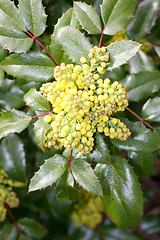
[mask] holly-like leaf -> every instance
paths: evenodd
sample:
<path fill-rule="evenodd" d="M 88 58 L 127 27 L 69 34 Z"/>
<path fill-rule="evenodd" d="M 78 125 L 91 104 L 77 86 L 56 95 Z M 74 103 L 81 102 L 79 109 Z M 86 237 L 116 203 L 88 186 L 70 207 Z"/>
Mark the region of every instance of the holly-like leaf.
<path fill-rule="evenodd" d="M 30 116 L 25 113 L 21 111 L 13 110 L 12 111 L 6 110 L 8 111 L 4 111 L 1 113 L 0 122 L 0 138 L 5 137 L 12 133 L 19 133 L 25 129 L 29 124 L 31 120 Z"/>
<path fill-rule="evenodd" d="M 160 87 L 160 72 L 158 71 L 153 71 L 149 72 L 145 71 L 146 72 L 139 72 L 139 73 L 128 76 L 122 81 L 125 86 L 126 86 L 128 91 L 127 96 L 128 100 L 133 102 L 142 100 L 148 97 L 153 95 L 154 93 L 159 91 Z"/>
<path fill-rule="evenodd" d="M 37 89 L 33 89 L 33 88 L 28 91 L 30 92 L 27 92 L 24 96 L 24 100 L 28 106 L 29 106 L 35 111 L 40 114 L 40 113 L 45 112 L 50 110 L 50 106 L 49 103 L 45 97 L 40 94 L 41 93 L 35 90 Z"/>
<path fill-rule="evenodd" d="M 93 193 L 93 194 L 101 196 L 103 195 L 103 193 L 101 185 L 98 180 L 94 173 L 93 169 L 91 168 L 90 164 L 89 164 L 85 161 L 80 159 L 77 159 L 73 160 L 71 165 L 71 169 L 73 176 L 78 184 L 83 188 L 89 192 Z"/>
<path fill-rule="evenodd" d="M 95 136 L 95 146 L 93 152 L 89 154 L 89 157 L 94 161 L 98 163 L 105 163 L 110 162 L 110 156 L 108 147 L 103 136 L 98 131 Z"/>
<path fill-rule="evenodd" d="M 44 151 L 45 135 L 47 131 L 47 130 L 51 128 L 51 125 L 47 124 L 43 119 L 43 117 L 39 119 L 34 123 L 34 128 L 35 138 L 38 144 L 40 144 L 41 149 Z"/>
<path fill-rule="evenodd" d="M 84 29 L 90 34 L 100 34 L 101 32 L 101 21 L 99 16 L 96 11 L 93 7 L 88 5 L 88 4 L 81 2 L 74 2 L 74 9 L 77 17 L 80 23 L 83 28 Z"/>
<path fill-rule="evenodd" d="M 31 33 L 35 34 L 36 37 L 41 35 L 44 31 L 46 27 L 46 20 L 47 16 L 45 13 L 44 8 L 42 4 L 42 0 L 19 0 L 19 11 L 20 15 L 24 22 L 26 27 Z"/>
<path fill-rule="evenodd" d="M 143 198 L 142 193 L 138 179 L 134 172 L 132 168 L 128 163 L 127 160 L 119 156 L 117 156 L 112 159 L 112 164 L 97 164 L 96 169 L 95 167 L 95 172 L 99 178 L 103 187 L 104 192 L 104 196 L 102 199 L 103 210 L 112 221 L 119 227 L 127 228 L 131 228 L 137 226 L 141 219 L 143 212 Z"/>
<path fill-rule="evenodd" d="M 108 69 L 109 70 L 113 70 L 111 69 L 117 68 L 122 65 L 124 64 L 137 53 L 141 45 L 138 43 L 133 41 L 127 40 L 122 40 L 124 41 L 119 41 L 112 43 L 111 44 L 107 46 L 107 50 L 109 51 L 110 55 L 110 63 Z"/>
<path fill-rule="evenodd" d="M 35 239 L 37 239 L 44 238 L 47 233 L 47 230 L 41 225 L 36 221 L 32 219 L 28 218 L 23 218 L 19 220 L 18 219 L 18 224 L 20 228 L 27 236 L 32 237 Z"/>
<path fill-rule="evenodd" d="M 159 0 L 145 0 L 139 4 L 135 14 L 135 16 L 127 28 L 127 34 L 129 37 L 130 38 L 138 41 L 139 40 L 145 37 L 150 31 L 154 25 L 156 20 L 156 18 L 158 11 L 159 4 Z"/>
<path fill-rule="evenodd" d="M 25 24 L 22 19 L 18 10 L 13 1 L 7 0 L 0 0 L 0 45 L 5 48 L 12 52 L 18 52 L 16 53 L 27 52 L 33 44 L 33 40 L 32 40 L 26 36 L 26 34 L 22 31 L 25 31 Z"/>
<path fill-rule="evenodd" d="M 150 99 L 143 105 L 142 112 L 142 118 L 146 118 L 144 119 L 155 122 L 160 122 L 160 97 L 155 97 L 157 98 Z"/>
<path fill-rule="evenodd" d="M 128 138 L 127 141 L 122 141 L 118 139 L 112 139 L 111 141 L 115 147 L 116 147 L 121 150 L 123 150 L 135 152 L 139 152 L 146 153 L 155 151 L 159 149 L 160 149 L 160 137 L 159 137 L 150 130 L 145 127 L 139 122 L 131 122 L 123 120 L 127 126 L 131 131 L 131 137 Z"/>
<path fill-rule="evenodd" d="M 0 45 L 0 62 L 2 62 L 5 58 L 7 55 L 5 48 L 4 50 Z"/>
<path fill-rule="evenodd" d="M 113 1 L 107 0 L 103 0 L 103 4 L 101 5 L 101 9 L 102 17 L 105 27 L 104 34 L 111 35 L 113 35 L 121 31 L 126 27 L 128 23 L 131 19 L 133 17 L 133 13 L 136 7 L 137 3 L 137 1 L 135 0 L 111 0 Z"/>
<path fill-rule="evenodd" d="M 81 64 L 80 59 L 81 57 L 85 57 L 89 62 L 89 58 L 88 56 L 89 52 L 92 47 L 92 46 L 88 39 L 78 30 L 72 27 L 68 26 L 67 26 L 59 29 L 57 35 L 59 41 L 63 48 L 65 52 L 74 62 L 79 63 Z"/>
<path fill-rule="evenodd" d="M 1 64 L 2 69 L 8 73 L 8 74 L 13 76 L 19 79 L 22 79 L 27 81 L 31 81 L 42 82 L 47 81 L 53 78 L 54 69 L 55 65 L 53 61 L 47 56 L 44 54 L 37 52 L 30 52 L 32 53 L 20 54 L 13 54 L 6 58 L 5 59 Z"/>
<path fill-rule="evenodd" d="M 55 182 L 62 176 L 65 171 L 67 167 L 66 160 L 67 159 L 62 156 L 57 154 L 52 157 L 44 161 L 46 162 L 40 167 L 39 171 L 35 173 L 35 174 L 31 180 L 29 187 L 29 192 L 37 190 L 39 190 L 53 184 Z"/>
<path fill-rule="evenodd" d="M 25 182 L 25 168 L 26 164 L 24 147 L 22 140 L 16 135 L 15 134 L 11 134 L 7 139 L 3 139 L 0 148 L 1 152 L 0 150 L 1 163 L 4 170 L 8 175 L 11 178 L 18 181 Z"/>

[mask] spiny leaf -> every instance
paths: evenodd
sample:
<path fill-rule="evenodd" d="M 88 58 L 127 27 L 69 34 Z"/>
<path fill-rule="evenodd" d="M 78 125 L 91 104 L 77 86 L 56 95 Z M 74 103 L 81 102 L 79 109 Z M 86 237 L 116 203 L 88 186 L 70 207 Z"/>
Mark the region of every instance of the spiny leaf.
<path fill-rule="evenodd" d="M 96 11 L 93 7 L 88 5 L 88 4 L 81 2 L 74 2 L 74 9 L 77 17 L 80 23 L 83 28 L 84 29 L 90 34 L 100 34 L 101 32 L 101 23 L 100 18 Z"/>
<path fill-rule="evenodd" d="M 102 188 L 98 180 L 95 175 L 93 170 L 89 164 L 85 161 L 80 159 L 76 159 L 72 161 L 71 168 L 72 173 L 77 183 L 81 186 L 86 190 L 89 192 L 93 193 L 93 194 L 102 196 L 103 194 Z"/>
<path fill-rule="evenodd" d="M 12 133 L 19 133 L 25 129 L 29 124 L 31 120 L 29 115 L 21 111 L 14 110 L 10 111 L 9 110 L 5 111 L 2 111 L 0 119 L 0 138 L 5 137 Z"/>
<path fill-rule="evenodd" d="M 138 43 L 133 41 L 127 40 L 122 40 L 124 41 L 119 41 L 112 43 L 111 44 L 107 46 L 107 50 L 109 51 L 110 55 L 110 63 L 108 69 L 109 70 L 113 70 L 111 69 L 117 68 L 122 65 L 124 64 L 132 57 L 137 53 L 141 45 Z"/>
<path fill-rule="evenodd" d="M 41 82 L 50 80 L 53 76 L 54 68 L 55 64 L 53 62 L 49 57 L 44 54 L 37 52 L 30 52 L 32 53 L 20 54 L 15 54 L 11 55 L 4 60 L 1 64 L 2 69 L 8 73 L 8 74 L 13 76 L 19 79 L 22 79 L 28 81 L 32 81 Z"/>
<path fill-rule="evenodd" d="M 106 25 L 105 29 L 104 34 L 113 35 L 121 31 L 125 28 L 132 17 L 137 4 L 137 1 L 135 0 L 103 0 L 103 4 L 101 5 L 101 9 L 102 17 L 105 27 Z"/>
<path fill-rule="evenodd" d="M 19 11 L 20 15 L 24 22 L 27 29 L 34 34 L 35 34 L 36 37 L 41 35 L 44 31 L 46 27 L 46 20 L 47 16 L 45 13 L 44 8 L 42 4 L 42 0 L 19 0 Z"/>
<path fill-rule="evenodd" d="M 50 110 L 50 106 L 49 103 L 45 97 L 40 94 L 41 93 L 35 90 L 37 89 L 33 89 L 33 88 L 29 90 L 24 96 L 24 100 L 28 106 L 30 106 L 33 110 L 37 112 L 37 114 L 40 113 L 45 112 Z"/>
<path fill-rule="evenodd" d="M 35 174 L 31 180 L 30 183 L 29 188 L 29 192 L 41 189 L 53 184 L 55 182 L 62 176 L 65 171 L 67 167 L 66 160 L 67 159 L 62 156 L 57 154 L 52 157 L 46 160 L 45 161 L 45 162 Z"/>
<path fill-rule="evenodd" d="M 96 169 L 95 167 L 95 172 L 99 178 L 103 187 L 104 193 L 104 197 L 102 198 L 103 204 L 103 210 L 116 225 L 120 227 L 129 228 L 134 227 L 138 225 L 141 219 L 143 212 L 143 200 L 142 193 L 138 179 L 134 172 L 132 168 L 128 163 L 127 160 L 119 156 L 115 156 L 117 157 L 112 158 L 112 164 L 97 164 Z"/>
<path fill-rule="evenodd" d="M 89 52 L 92 47 L 92 46 L 86 37 L 78 30 L 72 27 L 66 26 L 67 27 L 63 27 L 58 30 L 57 36 L 60 43 L 62 45 L 65 52 L 74 62 L 82 64 L 80 63 L 80 59 L 82 56 L 89 60 L 88 56 Z"/>

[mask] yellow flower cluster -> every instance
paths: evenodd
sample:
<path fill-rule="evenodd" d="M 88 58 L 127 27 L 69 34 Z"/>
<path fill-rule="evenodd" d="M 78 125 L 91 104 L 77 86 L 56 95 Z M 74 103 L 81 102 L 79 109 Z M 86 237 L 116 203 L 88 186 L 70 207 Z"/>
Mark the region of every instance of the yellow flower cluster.
<path fill-rule="evenodd" d="M 93 134 L 98 130 L 111 138 L 115 137 L 125 141 L 130 134 L 130 132 L 126 126 L 118 119 L 109 117 L 111 114 L 120 111 L 124 111 L 128 104 L 126 96 L 126 88 L 120 83 L 116 81 L 112 84 L 108 78 L 102 80 L 101 75 L 104 73 L 108 63 L 109 57 L 109 53 L 107 52 L 105 47 L 99 48 L 95 46 L 88 55 L 90 62 L 89 64 L 86 59 L 83 56 L 80 60 L 82 65 L 67 64 L 63 63 L 59 66 L 56 66 L 54 72 L 55 81 L 43 84 L 40 90 L 41 94 L 50 102 L 53 108 L 53 114 L 47 115 L 44 117 L 44 121 L 50 124 L 51 127 L 46 134 L 45 141 L 45 147 L 54 147 L 59 149 L 63 146 L 69 150 L 75 148 L 84 154 L 88 154 L 93 150 L 94 142 Z"/>
<path fill-rule="evenodd" d="M 5 202 L 11 208 L 13 208 L 18 207 L 19 203 L 19 199 L 16 197 L 16 193 L 12 190 L 12 187 L 20 187 L 24 186 L 24 184 L 20 182 L 14 181 L 8 178 L 7 174 L 5 173 L 1 167 L 0 168 L 0 222 L 4 221 L 5 219 L 7 210 L 6 209 L 4 205 Z"/>
<path fill-rule="evenodd" d="M 90 228 L 94 229 L 102 220 L 102 214 L 101 216 L 102 208 L 102 201 L 100 196 L 96 197 L 98 196 L 91 194 L 84 190 L 83 190 L 80 188 L 81 197 L 79 201 L 75 204 L 74 205 L 74 209 L 71 215 L 71 218 L 77 227 L 79 227 L 83 225 L 84 224 Z"/>

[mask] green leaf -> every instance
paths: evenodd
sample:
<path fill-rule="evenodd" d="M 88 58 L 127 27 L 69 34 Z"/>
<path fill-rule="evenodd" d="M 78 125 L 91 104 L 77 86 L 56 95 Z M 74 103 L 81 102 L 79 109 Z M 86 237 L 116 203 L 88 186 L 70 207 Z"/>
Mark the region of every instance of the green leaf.
<path fill-rule="evenodd" d="M 41 35 L 44 31 L 46 27 L 46 20 L 47 16 L 45 13 L 44 8 L 42 4 L 42 0 L 19 0 L 19 11 L 20 15 L 24 22 L 26 27 L 31 33 L 35 34 L 36 37 Z"/>
<path fill-rule="evenodd" d="M 5 48 L 4 50 L 0 45 L 0 62 L 2 62 L 5 58 L 7 55 Z"/>
<path fill-rule="evenodd" d="M 46 162 L 41 166 L 39 171 L 35 173 L 35 174 L 31 180 L 29 187 L 29 192 L 41 189 L 53 184 L 55 182 L 62 176 L 65 171 L 67 166 L 66 163 L 66 159 L 62 156 L 57 154 L 52 157 L 44 161 Z"/>
<path fill-rule="evenodd" d="M 146 119 L 148 121 L 156 122 L 160 122 L 160 97 L 155 97 L 157 98 L 150 99 L 143 105 L 142 112 L 142 118 Z"/>
<path fill-rule="evenodd" d="M 134 18 L 128 26 L 127 29 L 127 34 L 129 37 L 130 38 L 138 41 L 139 40 L 145 37 L 150 31 L 154 25 L 156 20 L 156 18 L 158 11 L 159 4 L 159 0 L 145 0 L 139 4 L 135 14 L 135 16 Z"/>
<path fill-rule="evenodd" d="M 74 8 L 76 15 L 80 23 L 83 28 L 84 29 L 90 34 L 100 34 L 101 32 L 101 21 L 99 16 L 96 11 L 93 7 L 88 5 L 88 4 L 81 2 L 74 2 Z"/>
<path fill-rule="evenodd" d="M 32 46 L 33 40 L 27 37 L 25 33 L 22 31 L 25 31 L 25 24 L 21 18 L 21 17 L 18 10 L 12 1 L 8 0 L 0 0 L 0 45 L 5 48 L 12 52 L 16 52 L 19 53 L 23 52 L 27 52 L 30 48 Z"/>
<path fill-rule="evenodd" d="M 28 91 L 30 92 L 27 92 L 24 96 L 24 100 L 28 106 L 30 106 L 33 110 L 38 112 L 39 114 L 43 112 L 49 111 L 50 110 L 50 106 L 49 103 L 45 97 L 40 94 L 41 93 L 35 90 L 37 89 L 33 89 L 33 88 Z"/>
<path fill-rule="evenodd" d="M 154 71 L 150 72 L 144 71 L 146 72 L 139 72 L 139 73 L 128 76 L 122 81 L 125 86 L 126 86 L 128 91 L 127 96 L 128 100 L 133 102 L 142 100 L 148 97 L 153 95 L 154 93 L 159 91 L 160 87 L 160 72 L 158 71 Z"/>
<path fill-rule="evenodd" d="M 160 47 L 155 47 L 155 50 L 158 56 L 160 57 Z"/>
<path fill-rule="evenodd" d="M 153 154 L 149 153 L 140 153 L 130 152 L 128 153 L 129 157 L 129 160 L 132 165 L 133 165 L 134 169 L 135 172 L 138 176 L 143 177 L 151 171 L 153 167 Z"/>
<path fill-rule="evenodd" d="M 80 31 L 72 27 L 67 26 L 59 29 L 58 32 L 57 36 L 59 41 L 63 48 L 65 52 L 74 62 L 79 63 L 81 64 L 80 59 L 82 56 L 86 58 L 89 62 L 89 58 L 88 56 L 89 52 L 92 47 L 91 43 L 88 40 Z"/>
<path fill-rule="evenodd" d="M 111 0 L 113 1 L 107 0 L 103 0 L 103 4 L 101 5 L 101 9 L 102 17 L 105 27 L 106 25 L 105 29 L 104 34 L 111 35 L 113 35 L 123 30 L 127 25 L 133 16 L 133 13 L 136 7 L 137 3 L 137 1 L 135 0 Z"/>
<path fill-rule="evenodd" d="M 150 130 L 145 127 L 139 122 L 134 122 L 124 121 L 127 126 L 131 131 L 131 137 L 128 138 L 127 141 L 122 141 L 118 139 L 115 139 L 111 140 L 112 144 L 116 147 L 121 150 L 146 153 L 155 151 L 159 149 L 160 149 L 160 137 L 159 137 L 156 135 Z"/>
<path fill-rule="evenodd" d="M 22 79 L 27 81 L 31 81 L 42 82 L 47 81 L 53 78 L 54 67 L 55 65 L 53 61 L 47 56 L 44 54 L 37 52 L 30 52 L 32 53 L 20 54 L 13 54 L 6 58 L 5 59 L 1 64 L 2 69 L 7 72 L 7 74 L 11 75 L 19 79 Z"/>
<path fill-rule="evenodd" d="M 20 235 L 19 239 L 17 240 L 33 240 L 33 238 L 31 238 L 28 236 L 24 235 Z"/>
<path fill-rule="evenodd" d="M 40 144 L 41 149 L 44 151 L 45 135 L 47 131 L 47 130 L 51 128 L 51 125 L 47 124 L 43 119 L 43 117 L 39 119 L 34 123 L 34 128 L 35 138 L 38 144 Z"/>
<path fill-rule="evenodd" d="M 85 161 L 80 159 L 76 159 L 74 160 L 73 160 L 71 165 L 71 169 L 73 176 L 78 184 L 83 188 L 89 192 L 93 193 L 93 194 L 102 196 L 103 194 L 102 188 L 98 180 L 95 175 L 93 170 L 90 165 Z"/>
<path fill-rule="evenodd" d="M 18 224 L 20 228 L 27 236 L 32 237 L 36 239 L 44 238 L 46 236 L 47 232 L 47 230 L 41 225 L 36 221 L 32 219 L 28 218 L 23 218 L 19 220 L 18 219 Z"/>
<path fill-rule="evenodd" d="M 95 171 L 100 178 L 103 188 L 105 193 L 103 199 L 102 197 L 103 210 L 112 221 L 119 227 L 127 228 L 131 228 L 137 226 L 142 218 L 143 210 L 143 198 L 142 193 L 138 179 L 134 172 L 132 168 L 128 163 L 127 160 L 119 156 L 117 156 L 112 159 L 112 164 L 97 164 Z"/>
<path fill-rule="evenodd" d="M 1 163 L 4 170 L 8 175 L 10 178 L 18 181 L 25 182 L 25 170 L 26 164 L 24 146 L 22 141 L 17 135 L 13 134 L 11 134 L 7 139 L 3 139 L 0 147 L 0 151 Z"/>
<path fill-rule="evenodd" d="M 5 75 L 4 71 L 0 68 L 0 86 L 1 88 L 4 81 L 5 77 Z"/>
<path fill-rule="evenodd" d="M 94 161 L 98 163 L 105 163 L 110 162 L 110 155 L 108 147 L 103 136 L 98 131 L 95 136 L 95 146 L 93 152 L 89 154 L 89 157 Z"/>
<path fill-rule="evenodd" d="M 8 111 L 4 111 L 1 113 L 0 122 L 0 138 L 5 137 L 12 133 L 19 133 L 25 129 L 29 124 L 31 120 L 29 115 L 28 115 L 21 111 L 13 110 L 12 111 L 6 110 Z"/>
<path fill-rule="evenodd" d="M 111 69 L 118 68 L 120 66 L 124 64 L 132 57 L 137 53 L 141 45 L 138 43 L 133 41 L 127 40 L 122 40 L 124 41 L 119 41 L 112 43 L 108 46 L 107 47 L 108 52 L 109 50 L 110 56 L 110 63 L 108 69 L 109 70 L 113 70 Z"/>
<path fill-rule="evenodd" d="M 129 70 L 130 74 L 133 74 L 144 71 L 154 71 L 155 68 L 153 64 L 148 56 L 143 51 L 139 50 L 138 53 L 129 60 Z"/>
<path fill-rule="evenodd" d="M 0 236 L 1 238 L 1 240 L 17 240 L 18 235 L 18 231 L 17 230 L 13 224 L 6 224 Z"/>

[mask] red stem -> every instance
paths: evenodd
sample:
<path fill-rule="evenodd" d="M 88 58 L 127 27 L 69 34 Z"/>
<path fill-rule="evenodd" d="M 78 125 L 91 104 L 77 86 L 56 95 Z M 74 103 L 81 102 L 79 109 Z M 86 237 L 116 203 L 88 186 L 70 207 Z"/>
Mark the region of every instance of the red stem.
<path fill-rule="evenodd" d="M 147 126 L 153 130 L 158 132 L 156 129 L 149 124 L 143 119 L 140 117 L 134 112 L 129 108 L 127 107 L 126 109 L 130 112 L 141 121 L 142 124 L 146 124 Z"/>
<path fill-rule="evenodd" d="M 152 45 L 153 44 L 149 45 L 150 44 L 146 45 L 148 44 L 143 44 L 144 47 L 149 47 L 153 48 L 160 47 L 160 46 Z"/>
<path fill-rule="evenodd" d="M 44 46 L 44 45 L 37 40 L 35 35 L 30 33 L 29 31 L 25 30 L 26 33 L 28 33 L 26 34 L 30 36 L 30 38 L 37 42 L 48 54 L 52 59 L 55 63 L 56 65 L 60 66 L 55 60 L 51 54 Z"/>
<path fill-rule="evenodd" d="M 68 169 L 70 169 L 72 156 L 73 150 L 72 148 L 71 150 L 70 157 L 68 163 Z"/>
<path fill-rule="evenodd" d="M 17 229 L 20 235 L 22 235 L 23 234 L 16 221 L 9 207 L 5 202 L 4 204 L 8 212 L 8 214 L 9 214 L 11 219 L 13 223 Z"/>
<path fill-rule="evenodd" d="M 101 46 L 103 37 L 105 29 L 106 29 L 107 25 L 106 25 L 103 30 L 103 32 L 101 29 L 101 36 L 99 44 L 99 49 Z"/>
<path fill-rule="evenodd" d="M 28 119 L 32 119 L 36 118 L 49 114 L 53 112 L 54 111 L 48 111 L 48 112 L 38 115 L 29 117 Z"/>

